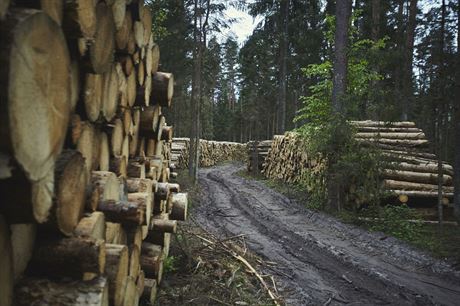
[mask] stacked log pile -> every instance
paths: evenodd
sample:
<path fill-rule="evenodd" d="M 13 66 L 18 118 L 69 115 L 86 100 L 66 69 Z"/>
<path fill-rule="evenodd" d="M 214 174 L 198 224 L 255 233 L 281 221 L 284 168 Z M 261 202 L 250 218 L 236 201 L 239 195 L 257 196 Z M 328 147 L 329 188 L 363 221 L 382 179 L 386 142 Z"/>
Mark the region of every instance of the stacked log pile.
<path fill-rule="evenodd" d="M 378 147 L 385 160 L 385 168 L 382 173 L 384 188 L 391 197 L 397 196 L 400 202 L 406 202 L 411 198 L 417 199 L 430 198 L 435 199 L 438 195 L 438 163 L 436 154 L 429 153 L 428 142 L 422 130 L 417 128 L 413 122 L 393 122 L 389 123 L 370 121 L 351 121 L 356 130 L 355 138 L 361 145 Z M 308 156 L 303 148 L 304 145 L 300 137 L 294 133 L 287 133 L 283 136 L 275 136 L 264 163 L 262 172 L 266 177 L 281 180 L 287 182 L 297 183 L 307 171 L 317 171 L 321 165 L 315 159 Z M 453 196 L 453 167 L 444 161 L 442 167 L 442 192 L 446 205 Z"/>
<path fill-rule="evenodd" d="M 185 220 L 187 212 L 187 195 L 180 192 L 179 185 L 171 183 L 170 143 L 172 139 L 172 128 L 166 124 L 161 108 L 171 106 L 174 79 L 171 74 L 158 71 L 159 50 L 152 37 L 152 15 L 143 0 L 105 0 L 27 1 L 17 0 L 8 5 L 4 0 L 0 6 L 0 96 L 0 262 L 0 305 L 137 305 L 141 299 L 153 303 L 157 285 L 161 282 L 164 260 L 168 256 L 170 236 L 175 232 L 178 220 Z"/>
<path fill-rule="evenodd" d="M 265 140 L 263 141 L 251 141 L 247 143 L 247 168 L 249 172 L 256 170 L 258 172 L 262 171 L 264 162 L 266 157 L 267 157 L 272 144 L 272 140 Z M 257 169 L 252 168 L 257 164 Z M 277 138 L 276 134 L 274 137 Z"/>
<path fill-rule="evenodd" d="M 299 183 L 301 179 L 306 173 L 317 166 L 315 159 L 310 158 L 306 152 L 305 145 L 306 145 L 300 136 L 293 132 L 289 132 L 284 135 L 275 135 L 263 165 L 262 173 L 268 178 L 280 180 L 290 183 Z"/>
<path fill-rule="evenodd" d="M 200 139 L 199 155 L 200 165 L 202 167 L 210 167 L 225 161 L 242 161 L 245 157 L 245 145 L 240 143 L 232 142 L 209 141 Z M 173 138 L 171 146 L 171 159 L 176 166 L 183 169 L 188 167 L 189 152 L 190 146 L 190 138 Z"/>
<path fill-rule="evenodd" d="M 364 145 L 370 145 L 379 148 L 386 162 L 386 166 L 382 173 L 383 181 L 386 190 L 392 195 L 396 195 L 401 202 L 406 202 L 411 198 L 437 198 L 438 194 L 438 159 L 436 155 L 429 152 L 429 143 L 425 135 L 422 130 L 416 127 L 415 123 L 411 122 L 393 122 L 389 123 L 374 121 L 352 121 L 351 124 L 355 127 L 357 132 L 355 136 L 357 141 Z M 453 167 L 446 162 L 442 162 L 442 193 L 446 205 L 453 196 Z"/>

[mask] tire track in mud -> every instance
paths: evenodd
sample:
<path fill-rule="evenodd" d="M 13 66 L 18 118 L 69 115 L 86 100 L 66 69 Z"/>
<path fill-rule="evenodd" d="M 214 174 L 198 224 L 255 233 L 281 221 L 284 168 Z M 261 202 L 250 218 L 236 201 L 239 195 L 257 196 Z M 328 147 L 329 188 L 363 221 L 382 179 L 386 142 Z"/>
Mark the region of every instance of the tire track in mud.
<path fill-rule="evenodd" d="M 460 301 L 460 275 L 447 264 L 433 259 L 415 250 L 392 238 L 387 238 L 380 233 L 370 233 L 358 228 L 343 224 L 331 217 L 309 210 L 258 182 L 240 177 L 235 173 L 244 168 L 239 165 L 232 164 L 200 170 L 199 181 L 202 190 L 200 200 L 195 210 L 197 220 L 208 230 L 222 236 L 245 234 L 251 250 L 269 261 L 276 262 L 277 266 L 268 272 L 276 276 L 287 304 L 294 305 L 458 305 Z"/>

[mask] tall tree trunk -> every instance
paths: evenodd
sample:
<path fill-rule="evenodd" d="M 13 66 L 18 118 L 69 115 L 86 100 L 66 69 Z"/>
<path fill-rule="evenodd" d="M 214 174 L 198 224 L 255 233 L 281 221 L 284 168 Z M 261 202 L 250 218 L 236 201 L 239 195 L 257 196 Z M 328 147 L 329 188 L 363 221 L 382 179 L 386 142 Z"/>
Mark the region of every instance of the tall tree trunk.
<path fill-rule="evenodd" d="M 372 119 L 377 120 L 379 119 L 376 111 L 381 103 L 381 81 L 377 80 L 372 81 L 372 86 L 375 90 L 373 91 L 378 94 L 371 97 L 367 103 L 363 103 L 363 107 L 362 114 L 368 118 L 366 119 Z M 381 13 L 381 0 L 372 0 L 372 20 L 371 37 L 374 42 L 377 42 L 380 38 L 380 29 L 381 19 L 380 21 Z M 373 69 L 378 73 L 380 73 L 380 66 L 379 68 L 380 61 L 376 60 L 373 65 Z"/>
<path fill-rule="evenodd" d="M 342 112 L 343 104 L 343 99 L 346 92 L 347 71 L 348 61 L 347 55 L 348 33 L 351 11 L 351 1 L 347 0 L 337 0 L 336 5 L 336 20 L 335 39 L 334 62 L 333 80 L 332 99 L 332 108 L 334 113 L 339 114 Z"/>
<path fill-rule="evenodd" d="M 372 0 L 372 26 L 371 37 L 373 41 L 377 41 L 380 37 L 380 19 L 381 5 L 380 0 Z"/>
<path fill-rule="evenodd" d="M 199 0 L 194 0 L 194 28 L 193 35 L 194 39 L 193 60 L 193 74 L 192 79 L 191 102 L 191 118 L 190 139 L 189 162 L 189 167 L 188 171 L 191 178 L 195 181 L 195 176 L 197 165 L 195 164 L 196 158 L 197 153 L 198 155 L 198 149 L 196 145 L 196 140 L 198 136 L 198 127 L 197 122 L 199 114 L 198 113 L 198 108 L 200 80 L 200 71 L 199 67 L 200 63 L 200 58 L 199 60 L 201 45 L 201 34 L 198 28 L 198 17 L 199 13 L 198 10 L 198 6 Z"/>
<path fill-rule="evenodd" d="M 401 62 L 403 57 L 404 51 L 404 39 L 403 39 L 405 31 L 404 12 L 404 7 L 407 0 L 398 0 L 398 7 L 396 16 L 397 36 L 395 40 L 396 44 L 395 53 L 393 56 L 397 59 L 394 72 L 394 98 L 393 96 L 394 101 L 400 101 L 403 99 L 402 88 L 403 69 L 399 63 Z M 401 119 L 404 119 L 405 115 L 403 111 L 403 107 L 401 107 Z"/>
<path fill-rule="evenodd" d="M 443 132 L 444 104 L 444 96 L 445 88 L 443 80 L 445 75 L 444 70 L 445 63 L 444 62 L 445 29 L 446 9 L 446 5 L 445 0 L 442 0 L 441 15 L 441 29 L 439 49 L 439 78 L 441 81 L 439 82 L 438 99 L 438 105 L 437 109 L 438 113 L 437 138 L 438 168 L 438 174 L 442 173 L 442 169 L 443 137 Z M 442 174 L 438 179 L 438 219 L 439 225 L 442 225 L 443 220 L 442 185 Z"/>
<path fill-rule="evenodd" d="M 361 37 L 364 36 L 364 32 L 363 25 L 364 24 L 363 19 L 364 19 L 363 16 L 359 16 L 359 18 L 355 18 L 353 26 L 357 29 L 359 34 Z M 362 9 L 363 5 L 362 0 L 356 0 L 352 9 L 353 11 L 357 11 Z"/>
<path fill-rule="evenodd" d="M 455 135 L 455 145 L 454 180 L 454 213 L 458 223 L 460 226 L 460 105 L 458 102 L 455 106 L 455 115 L 454 119 Z M 460 0 L 458 0 L 457 6 L 457 64 L 456 83 L 457 97 L 460 97 L 460 49 L 458 46 L 460 46 Z"/>
<path fill-rule="evenodd" d="M 239 125 L 240 131 L 240 143 L 243 143 L 243 115 L 242 117 L 243 111 L 243 101 L 244 100 L 240 99 L 239 104 L 240 108 L 239 109 L 239 121 L 240 127 Z"/>
<path fill-rule="evenodd" d="M 280 49 L 280 56 L 279 60 L 280 64 L 280 74 L 279 85 L 278 102 L 277 100 L 278 108 L 278 133 L 283 135 L 285 131 L 286 111 L 286 103 L 287 81 L 287 64 L 288 42 L 288 30 L 289 12 L 290 0 L 281 0 L 281 16 Z"/>
<path fill-rule="evenodd" d="M 410 0 L 408 22 L 406 31 L 406 35 L 404 53 L 404 67 L 402 84 L 403 90 L 403 95 L 404 99 L 402 99 L 403 105 L 402 113 L 400 118 L 404 121 L 408 120 L 411 111 L 411 107 L 413 94 L 412 71 L 413 67 L 413 62 L 414 42 L 416 25 L 417 7 L 418 0 Z"/>
<path fill-rule="evenodd" d="M 196 115 L 195 128 L 196 132 L 195 145 L 195 150 L 193 176 L 194 183 L 196 183 L 198 178 L 198 169 L 200 165 L 200 143 L 201 121 L 200 117 L 202 109 L 203 100 L 202 79 L 202 69 L 204 61 L 204 54 L 203 49 L 205 49 L 207 40 L 206 35 L 206 28 L 208 24 L 209 15 L 210 11 L 210 0 L 207 0 L 206 5 L 206 13 L 204 21 L 201 13 L 203 10 L 202 3 L 200 0 L 200 7 L 199 26 L 199 30 L 197 65 L 196 78 L 197 76 L 197 100 Z"/>
<path fill-rule="evenodd" d="M 352 1 L 346 0 L 337 0 L 336 5 L 336 18 L 335 39 L 334 62 L 333 77 L 332 100 L 332 109 L 334 114 L 338 116 L 342 115 L 344 96 L 345 98 L 347 83 L 347 72 L 348 60 L 347 56 L 348 38 L 348 32 L 350 20 L 352 4 Z M 328 204 L 329 208 L 340 211 L 343 205 L 342 200 L 343 202 L 341 183 L 337 177 L 337 173 L 329 172 L 328 187 Z M 337 129 L 332 136 L 337 138 L 341 137 L 339 131 L 340 128 L 337 125 Z M 332 159 L 329 161 L 331 169 L 336 162 Z M 334 148 L 336 151 L 338 148 Z"/>

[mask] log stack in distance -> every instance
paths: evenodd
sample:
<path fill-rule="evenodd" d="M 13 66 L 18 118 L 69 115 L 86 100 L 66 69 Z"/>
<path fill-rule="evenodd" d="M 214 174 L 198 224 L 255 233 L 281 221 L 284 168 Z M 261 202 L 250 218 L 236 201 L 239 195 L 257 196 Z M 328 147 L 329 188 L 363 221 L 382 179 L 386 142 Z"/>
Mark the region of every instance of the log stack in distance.
<path fill-rule="evenodd" d="M 255 170 L 253 166 L 257 164 L 257 170 L 258 174 L 263 169 L 263 165 L 270 149 L 272 144 L 272 140 L 257 141 L 259 142 L 251 141 L 247 143 L 247 168 L 248 172 L 252 172 Z"/>
<path fill-rule="evenodd" d="M 429 152 L 427 140 L 422 130 L 416 127 L 415 123 L 410 122 L 351 121 L 350 123 L 356 131 L 355 138 L 362 146 L 372 146 L 378 148 L 385 160 L 386 169 L 383 170 L 382 174 L 384 189 L 389 194 L 390 198 L 395 198 L 402 203 L 426 202 L 435 203 L 438 195 L 438 163 L 437 156 Z M 266 177 L 292 183 L 297 183 L 307 170 L 312 171 L 321 167 L 321 163 L 301 149 L 304 145 L 300 136 L 289 131 L 284 135 L 274 137 L 269 151 L 264 161 L 262 172 Z M 442 167 L 442 186 L 443 202 L 446 206 L 453 198 L 453 167 L 444 161 Z M 247 159 L 251 158 L 250 151 Z"/>
<path fill-rule="evenodd" d="M 246 146 L 247 145 L 235 142 L 213 141 L 200 139 L 200 145 L 199 150 L 200 156 L 199 158 L 201 167 L 210 167 L 222 162 L 229 161 L 244 161 L 246 153 Z M 190 146 L 190 138 L 173 138 L 171 146 L 171 159 L 174 165 L 180 169 L 188 168 L 188 162 Z"/>
<path fill-rule="evenodd" d="M 2 70 L 0 81 L 0 262 L 0 305 L 137 305 L 142 301 L 152 303 L 162 279 L 163 263 L 169 252 L 169 241 L 176 230 L 177 220 L 186 220 L 188 195 L 180 192 L 180 186 L 172 182 L 171 146 L 173 127 L 167 125 L 162 109 L 172 105 L 174 79 L 172 74 L 158 71 L 160 54 L 152 34 L 152 15 L 144 0 L 107 0 L 25 1 L 2 1 L 0 8 L 0 66 Z"/>
<path fill-rule="evenodd" d="M 357 141 L 366 146 L 373 146 L 380 149 L 387 165 L 382 174 L 385 189 L 392 195 L 397 197 L 400 202 L 405 203 L 412 199 L 432 198 L 434 204 L 438 194 L 438 177 L 442 180 L 442 187 L 443 201 L 446 206 L 453 197 L 453 167 L 446 162 L 442 162 L 442 177 L 438 176 L 438 157 L 434 154 L 430 153 L 428 147 L 429 143 L 425 135 L 421 129 L 417 128 L 414 122 L 390 122 L 368 121 L 351 121 L 350 123 L 355 127 L 356 131 L 355 137 Z"/>

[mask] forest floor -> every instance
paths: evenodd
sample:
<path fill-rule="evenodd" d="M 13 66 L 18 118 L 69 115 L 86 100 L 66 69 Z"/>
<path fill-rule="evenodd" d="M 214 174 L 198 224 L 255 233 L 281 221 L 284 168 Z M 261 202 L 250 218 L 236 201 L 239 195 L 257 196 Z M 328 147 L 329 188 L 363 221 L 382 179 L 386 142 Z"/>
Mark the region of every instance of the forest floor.
<path fill-rule="evenodd" d="M 457 305 L 460 298 L 460 272 L 446 262 L 434 258 L 396 239 L 379 232 L 370 232 L 354 225 L 346 224 L 331 216 L 307 209 L 304 204 L 289 198 L 275 191 L 263 182 L 240 176 L 243 166 L 239 164 L 227 164 L 221 166 L 199 170 L 199 187 L 193 200 L 192 213 L 195 222 L 195 230 L 186 229 L 188 236 L 199 240 L 214 238 L 212 245 L 216 246 L 203 261 L 215 263 L 217 267 L 209 266 L 204 281 L 193 284 L 197 279 L 183 274 L 183 282 L 202 289 L 189 291 L 189 295 L 205 297 L 200 303 L 189 302 L 160 304 L 171 305 L 262 305 L 273 304 L 264 289 L 253 274 L 247 274 L 247 268 L 234 260 L 228 250 L 217 245 L 232 243 L 234 247 L 224 246 L 246 256 L 264 279 L 268 288 L 280 297 L 280 304 L 298 305 Z M 165 276 L 166 283 L 170 279 L 174 283 L 178 278 L 173 274 Z M 159 295 L 159 303 L 167 294 L 164 288 Z M 232 271 L 236 271 L 240 280 L 236 281 Z M 203 258 L 196 251 L 193 258 Z M 229 280 L 232 284 L 224 289 Z"/>
<path fill-rule="evenodd" d="M 179 182 L 182 190 L 189 193 L 189 216 L 186 222 L 179 222 L 177 233 L 172 237 L 170 254 L 165 263 L 162 283 L 158 290 L 157 297 L 155 305 L 195 305 L 199 306 L 214 305 L 274 305 L 275 303 L 254 273 L 248 268 L 247 264 L 257 271 L 261 271 L 263 266 L 272 264 L 263 260 L 247 248 L 245 235 L 238 235 L 221 239 L 211 232 L 207 231 L 195 218 L 201 199 L 200 186 L 193 187 L 184 169 L 179 176 Z M 267 281 L 269 290 L 276 292 L 276 286 L 273 278 L 269 275 L 262 275 Z"/>

